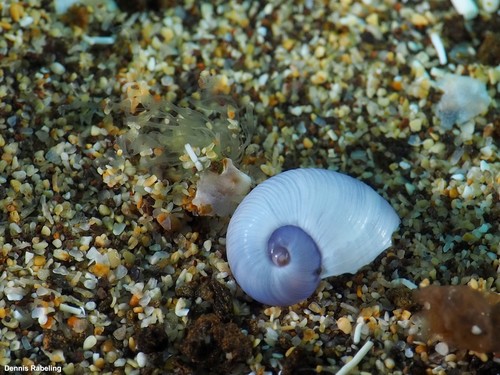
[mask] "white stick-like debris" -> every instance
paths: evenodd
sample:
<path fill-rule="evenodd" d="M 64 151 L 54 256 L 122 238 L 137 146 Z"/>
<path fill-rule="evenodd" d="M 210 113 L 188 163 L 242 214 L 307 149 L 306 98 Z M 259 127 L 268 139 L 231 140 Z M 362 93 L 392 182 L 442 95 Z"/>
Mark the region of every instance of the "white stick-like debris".
<path fill-rule="evenodd" d="M 66 303 L 61 303 L 59 306 L 60 311 L 62 311 L 70 313 L 77 316 L 85 316 L 85 311 L 83 307 L 74 307 L 70 305 L 64 304 Z"/>
<path fill-rule="evenodd" d="M 353 338 L 353 343 L 357 345 L 360 341 L 361 339 L 361 331 L 365 323 L 364 322 L 364 318 L 362 317 L 358 317 L 356 326 L 354 331 Z"/>
<path fill-rule="evenodd" d="M 361 348 L 352 359 L 352 360 L 345 364 L 336 374 L 337 375 L 348 375 L 361 361 L 364 357 L 374 345 L 372 341 L 368 340 Z"/>
<path fill-rule="evenodd" d="M 185 144 L 185 146 L 184 147 L 186 152 L 195 166 L 198 171 L 202 171 L 203 169 L 203 167 L 201 163 L 198 159 L 198 157 L 190 144 Z"/>
<path fill-rule="evenodd" d="M 447 64 L 447 57 L 443 42 L 439 34 L 435 32 L 430 32 L 429 36 L 432 43 L 437 53 L 440 64 L 443 65 Z"/>
<path fill-rule="evenodd" d="M 82 39 L 90 45 L 113 45 L 116 41 L 116 37 L 114 36 L 89 36 L 84 34 Z"/>

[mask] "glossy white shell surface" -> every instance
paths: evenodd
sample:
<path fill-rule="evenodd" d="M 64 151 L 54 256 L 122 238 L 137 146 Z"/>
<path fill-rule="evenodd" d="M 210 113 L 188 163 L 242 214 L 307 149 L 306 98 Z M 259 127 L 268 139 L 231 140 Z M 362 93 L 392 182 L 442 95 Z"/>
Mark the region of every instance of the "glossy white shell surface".
<path fill-rule="evenodd" d="M 293 278 L 300 272 L 300 265 L 295 260 L 303 257 L 294 255 L 294 251 L 304 251 L 299 245 L 297 249 L 290 249 L 292 267 L 288 270 L 281 270 L 272 263 L 267 252 L 268 240 L 275 229 L 285 225 L 292 225 L 302 228 L 315 242 L 321 254 L 321 278 L 348 273 L 354 273 L 377 257 L 380 253 L 391 245 L 391 236 L 398 226 L 400 221 L 395 211 L 382 197 L 366 184 L 349 176 L 332 171 L 317 169 L 298 169 L 285 172 L 271 178 L 260 184 L 246 196 L 235 212 L 229 224 L 227 235 L 227 256 L 231 270 L 237 282 L 247 294 L 264 303 L 285 304 L 268 296 L 263 288 L 273 288 L 279 284 L 274 278 L 289 278 L 290 290 L 271 291 L 270 293 L 284 296 L 288 293 L 294 294 L 293 287 Z M 282 286 L 288 283 L 280 281 Z M 274 277 L 277 268 L 279 272 Z"/>

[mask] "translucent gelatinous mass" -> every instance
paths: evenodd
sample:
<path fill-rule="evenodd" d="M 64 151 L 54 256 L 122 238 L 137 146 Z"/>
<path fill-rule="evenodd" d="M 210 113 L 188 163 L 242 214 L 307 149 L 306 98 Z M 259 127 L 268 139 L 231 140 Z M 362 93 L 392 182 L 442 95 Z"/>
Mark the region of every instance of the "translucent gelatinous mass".
<path fill-rule="evenodd" d="M 446 129 L 450 129 L 455 124 L 461 124 L 466 122 L 474 117 L 487 111 L 491 99 L 486 89 L 486 85 L 482 82 L 476 79 L 469 77 L 449 74 L 437 82 L 437 85 L 444 93 L 436 109 L 436 114 L 439 118 L 441 122 L 441 126 Z"/>

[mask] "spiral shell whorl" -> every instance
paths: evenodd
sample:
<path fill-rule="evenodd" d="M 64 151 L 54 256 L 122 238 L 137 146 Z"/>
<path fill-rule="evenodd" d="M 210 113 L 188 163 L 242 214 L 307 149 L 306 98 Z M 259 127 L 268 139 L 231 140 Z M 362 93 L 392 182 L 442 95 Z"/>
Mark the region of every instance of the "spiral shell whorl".
<path fill-rule="evenodd" d="M 236 280 L 245 292 L 260 302 L 276 305 L 288 305 L 298 302 L 313 293 L 319 282 L 317 278 L 311 277 L 306 287 L 303 275 L 309 273 L 300 270 L 300 264 L 305 259 L 315 258 L 320 264 L 322 278 L 345 273 L 354 273 L 371 261 L 391 244 L 391 235 L 399 224 L 399 219 L 392 207 L 369 186 L 349 176 L 330 171 L 315 169 L 299 169 L 285 172 L 269 179 L 256 187 L 239 205 L 230 222 L 227 235 L 227 255 L 230 267 Z M 310 240 L 309 244 L 300 234 L 290 247 L 290 262 L 284 267 L 276 267 L 267 251 L 269 241 L 276 229 L 291 226 L 292 230 L 286 232 L 286 239 L 300 229 Z M 302 259 L 293 252 L 305 249 Z M 319 256 L 314 255 L 319 251 Z"/>

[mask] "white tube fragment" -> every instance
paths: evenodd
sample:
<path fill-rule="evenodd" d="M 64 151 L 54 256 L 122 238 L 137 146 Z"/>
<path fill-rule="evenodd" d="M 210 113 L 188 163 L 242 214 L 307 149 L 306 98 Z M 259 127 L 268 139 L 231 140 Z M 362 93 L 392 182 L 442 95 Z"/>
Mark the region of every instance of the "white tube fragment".
<path fill-rule="evenodd" d="M 352 360 L 345 364 L 336 374 L 337 375 L 348 375 L 361 361 L 364 357 L 374 345 L 372 341 L 368 340 L 361 348 L 352 359 Z"/>
<path fill-rule="evenodd" d="M 204 170 L 203 169 L 203 167 L 201 163 L 198 159 L 198 157 L 190 144 L 185 144 L 184 147 L 186 152 L 195 166 L 198 171 Z"/>
<path fill-rule="evenodd" d="M 116 41 L 116 37 L 114 36 L 89 36 L 84 34 L 82 38 L 83 38 L 84 41 L 90 45 L 111 45 L 115 43 Z"/>
<path fill-rule="evenodd" d="M 360 342 L 361 336 L 361 332 L 364 325 L 364 318 L 362 317 L 358 317 L 356 326 L 354 331 L 353 338 L 353 342 L 354 344 L 358 344 Z"/>
<path fill-rule="evenodd" d="M 440 64 L 443 65 L 447 64 L 447 57 L 443 42 L 442 41 L 439 34 L 435 32 L 430 32 L 429 36 L 432 43 L 437 53 Z"/>
<path fill-rule="evenodd" d="M 474 0 L 451 0 L 452 3 L 457 12 L 464 17 L 465 20 L 470 20 L 474 18 L 478 15 L 478 8 Z"/>
<path fill-rule="evenodd" d="M 59 306 L 59 310 L 62 311 L 70 313 L 74 315 L 80 316 L 81 315 L 85 316 L 85 309 L 84 311 L 83 307 L 74 307 L 70 305 L 64 304 L 66 303 L 61 303 Z"/>

